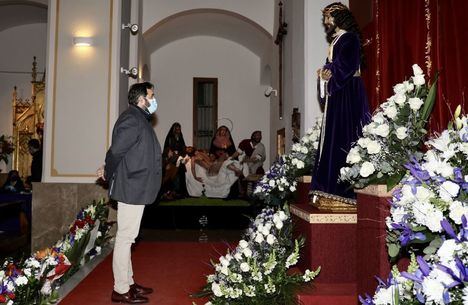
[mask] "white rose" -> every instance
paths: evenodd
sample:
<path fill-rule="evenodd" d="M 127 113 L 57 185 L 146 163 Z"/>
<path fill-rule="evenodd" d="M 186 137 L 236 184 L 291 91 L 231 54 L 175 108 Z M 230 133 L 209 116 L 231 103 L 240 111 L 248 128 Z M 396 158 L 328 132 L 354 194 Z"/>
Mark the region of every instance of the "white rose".
<path fill-rule="evenodd" d="M 397 94 L 395 97 L 395 103 L 401 106 L 406 102 L 406 96 L 403 94 Z"/>
<path fill-rule="evenodd" d="M 239 246 L 243 249 L 247 248 L 249 244 L 248 243 L 248 242 L 242 239 L 242 240 L 239 241 Z"/>
<path fill-rule="evenodd" d="M 358 163 L 361 159 L 361 157 L 359 153 L 359 148 L 357 147 L 352 147 L 347 156 L 346 161 L 347 163 L 352 164 Z"/>
<path fill-rule="evenodd" d="M 421 75 L 423 75 L 423 70 L 418 66 L 420 65 L 414 64 L 412 66 L 414 76 Z"/>
<path fill-rule="evenodd" d="M 414 97 L 416 98 L 410 98 L 409 101 L 410 108 L 414 111 L 415 111 L 419 110 L 423 102 L 420 98 Z"/>
<path fill-rule="evenodd" d="M 398 139 L 402 140 L 406 138 L 408 136 L 407 132 L 407 128 L 405 127 L 400 127 L 396 129 L 396 135 Z"/>
<path fill-rule="evenodd" d="M 283 226 L 283 222 L 281 221 L 277 221 L 279 222 L 275 222 L 275 226 L 279 231 Z"/>
<path fill-rule="evenodd" d="M 262 243 L 264 240 L 263 234 L 259 233 L 257 235 L 256 233 L 255 241 L 258 243 Z"/>
<path fill-rule="evenodd" d="M 414 90 L 414 84 L 413 84 L 408 81 L 404 81 L 403 83 L 405 86 L 407 92 L 410 92 Z"/>
<path fill-rule="evenodd" d="M 367 152 L 370 154 L 376 154 L 380 152 L 381 150 L 381 145 L 376 141 L 370 141 L 368 145 L 367 146 Z"/>
<path fill-rule="evenodd" d="M 276 186 L 275 185 L 275 181 L 273 179 L 269 181 L 269 185 L 272 187 Z"/>
<path fill-rule="evenodd" d="M 373 173 L 374 173 L 375 169 L 374 165 L 371 163 L 367 161 L 363 163 L 361 168 L 360 171 L 360 175 L 365 178 L 369 176 Z"/>
<path fill-rule="evenodd" d="M 220 285 L 216 283 L 212 283 L 211 288 L 211 289 L 213 292 L 215 296 L 220 297 L 223 295 L 221 290 L 221 286 Z"/>
<path fill-rule="evenodd" d="M 246 257 L 250 258 L 248 257 L 252 257 L 252 250 L 248 248 L 245 248 L 243 251 L 243 253 Z"/>
<path fill-rule="evenodd" d="M 248 272 L 250 269 L 250 265 L 249 267 L 248 263 L 244 262 L 242 264 L 241 262 L 240 269 L 244 272 Z"/>
<path fill-rule="evenodd" d="M 397 115 L 397 108 L 393 105 L 389 106 L 384 109 L 384 115 L 385 115 L 389 118 L 393 120 Z"/>
<path fill-rule="evenodd" d="M 296 165 L 298 169 L 300 169 L 304 168 L 305 164 L 303 161 L 299 160 Z"/>
<path fill-rule="evenodd" d="M 360 138 L 358 141 L 358 145 L 362 147 L 362 148 L 366 148 L 368 144 L 371 140 L 368 138 Z"/>
<path fill-rule="evenodd" d="M 384 124 L 380 125 L 376 128 L 375 133 L 376 134 L 382 137 L 387 137 L 389 133 L 389 125 L 387 124 Z"/>
<path fill-rule="evenodd" d="M 297 189 L 296 188 L 293 184 L 291 187 L 290 185 L 290 191 L 293 192 Z"/>
<path fill-rule="evenodd" d="M 412 76 L 413 82 L 416 86 L 420 86 L 425 84 L 425 80 L 424 75 L 422 75 Z"/>
<path fill-rule="evenodd" d="M 398 83 L 400 84 L 396 84 L 393 88 L 395 94 L 404 94 L 406 91 L 405 85 L 402 83 Z"/>
<path fill-rule="evenodd" d="M 269 245 L 273 245 L 276 241 L 276 237 L 274 235 L 270 234 L 269 234 L 266 239 L 266 240 Z"/>

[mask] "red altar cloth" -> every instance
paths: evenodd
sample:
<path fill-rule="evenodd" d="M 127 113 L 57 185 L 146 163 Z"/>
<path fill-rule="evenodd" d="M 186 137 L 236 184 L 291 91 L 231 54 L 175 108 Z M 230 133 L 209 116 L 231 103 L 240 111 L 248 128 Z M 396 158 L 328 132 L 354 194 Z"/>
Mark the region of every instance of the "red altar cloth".
<path fill-rule="evenodd" d="M 295 236 L 303 236 L 305 239 L 305 243 L 298 266 L 301 270 L 310 269 L 314 270 L 321 265 L 321 271 L 318 277 L 314 281 L 318 283 L 356 283 L 356 240 L 357 218 L 355 213 L 336 213 L 321 211 L 314 207 L 308 204 L 292 204 L 290 207 L 292 216 Z"/>
<path fill-rule="evenodd" d="M 377 186 L 370 186 L 362 190 L 356 190 L 357 196 L 357 215 L 358 219 L 357 228 L 357 233 L 358 237 L 357 244 L 357 291 L 360 296 L 366 293 L 373 295 L 378 284 L 374 276 L 378 276 L 385 280 L 388 276 L 390 271 L 390 266 L 386 244 L 386 224 L 385 219 L 390 213 L 390 206 L 389 202 L 391 195 L 386 190 L 386 186 L 381 185 Z"/>

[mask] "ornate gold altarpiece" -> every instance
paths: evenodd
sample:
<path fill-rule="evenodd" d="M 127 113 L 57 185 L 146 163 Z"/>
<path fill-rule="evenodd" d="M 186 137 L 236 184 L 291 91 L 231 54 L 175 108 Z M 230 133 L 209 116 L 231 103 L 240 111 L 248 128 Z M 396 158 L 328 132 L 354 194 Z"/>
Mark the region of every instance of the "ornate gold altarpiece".
<path fill-rule="evenodd" d="M 14 88 L 12 99 L 13 115 L 13 136 L 15 149 L 13 155 L 13 161 L 12 168 L 18 170 L 21 177 L 25 178 L 30 175 L 30 165 L 32 160 L 28 148 L 28 141 L 34 138 L 39 140 L 42 146 L 44 119 L 44 105 L 45 83 L 45 72 L 41 80 L 37 81 L 37 64 L 35 56 L 32 66 L 31 97 L 26 99 L 18 98 L 16 85 Z"/>

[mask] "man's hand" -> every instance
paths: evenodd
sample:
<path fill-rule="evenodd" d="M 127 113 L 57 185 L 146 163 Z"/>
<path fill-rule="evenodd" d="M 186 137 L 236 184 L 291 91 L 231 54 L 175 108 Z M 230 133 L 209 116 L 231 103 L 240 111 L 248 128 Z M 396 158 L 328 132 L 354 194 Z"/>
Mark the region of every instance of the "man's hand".
<path fill-rule="evenodd" d="M 101 179 L 105 181 L 106 180 L 105 178 L 105 174 L 104 165 L 102 166 L 101 167 L 97 169 L 96 174 L 99 180 L 100 179 Z"/>

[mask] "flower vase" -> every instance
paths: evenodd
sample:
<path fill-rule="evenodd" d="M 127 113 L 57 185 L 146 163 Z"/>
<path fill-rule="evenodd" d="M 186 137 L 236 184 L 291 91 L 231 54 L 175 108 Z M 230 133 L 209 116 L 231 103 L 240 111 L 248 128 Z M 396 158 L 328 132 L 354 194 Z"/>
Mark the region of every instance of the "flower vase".
<path fill-rule="evenodd" d="M 386 279 L 390 271 L 390 265 L 387 252 L 386 241 L 386 217 L 390 215 L 390 203 L 392 191 L 387 191 L 387 186 L 380 184 L 378 185 L 370 185 L 362 189 L 356 189 L 357 199 L 357 236 L 360 236 L 357 240 L 357 291 L 360 296 L 366 293 L 372 295 L 376 288 L 375 276 Z"/>

